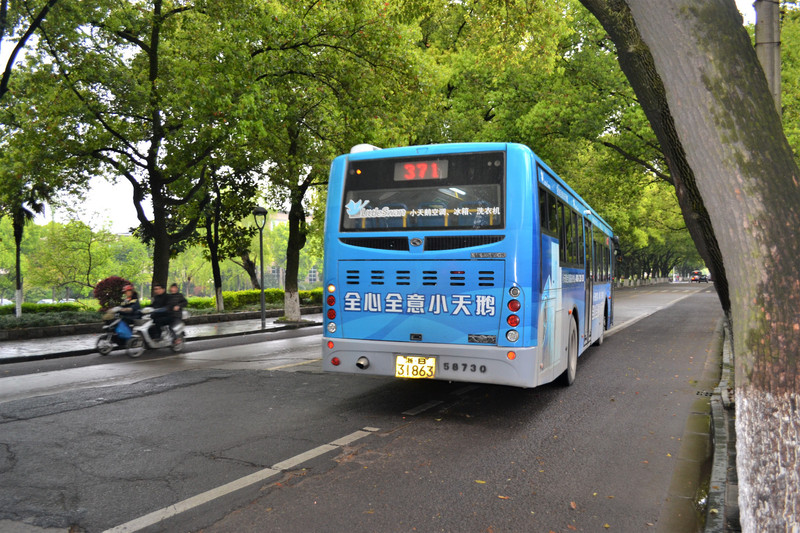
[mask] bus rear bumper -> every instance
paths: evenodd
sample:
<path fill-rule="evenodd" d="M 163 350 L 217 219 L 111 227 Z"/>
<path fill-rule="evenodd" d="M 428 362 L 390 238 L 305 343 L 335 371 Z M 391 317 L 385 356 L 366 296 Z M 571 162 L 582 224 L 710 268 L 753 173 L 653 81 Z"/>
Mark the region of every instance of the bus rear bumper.
<path fill-rule="evenodd" d="M 343 339 L 323 337 L 322 350 L 322 367 L 323 371 L 382 376 L 395 376 L 396 360 L 398 355 L 435 358 L 435 374 L 433 379 L 464 382 L 488 383 L 521 387 L 533 387 L 539 384 L 536 365 L 537 347 L 512 348 L 483 345 L 460 345 Z M 329 341 L 333 343 L 333 348 L 329 348 Z"/>

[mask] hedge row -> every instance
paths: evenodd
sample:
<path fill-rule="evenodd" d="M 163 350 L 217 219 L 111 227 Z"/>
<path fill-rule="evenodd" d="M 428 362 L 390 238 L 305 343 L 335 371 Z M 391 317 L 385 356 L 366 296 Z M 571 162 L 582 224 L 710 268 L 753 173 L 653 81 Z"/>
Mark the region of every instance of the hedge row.
<path fill-rule="evenodd" d="M 235 309 L 247 306 L 260 304 L 261 290 L 246 290 L 248 291 L 228 292 L 223 292 L 223 298 L 225 309 Z M 301 305 L 322 305 L 322 288 L 318 288 L 313 290 L 299 291 L 299 297 Z M 284 301 L 284 291 L 280 289 L 265 289 L 264 293 L 265 297 L 265 303 L 273 305 L 282 305 Z M 209 298 L 213 307 L 214 298 Z"/>
<path fill-rule="evenodd" d="M 75 303 L 62 303 L 46 304 L 24 303 L 22 305 L 22 310 L 23 314 L 38 313 L 51 313 L 74 312 L 86 311 L 86 306 Z M 13 315 L 15 312 L 15 307 L 13 304 L 0 306 L 0 315 Z"/>
<path fill-rule="evenodd" d="M 233 310 L 248 306 L 260 305 L 261 290 L 248 290 L 235 292 L 223 292 L 224 309 Z M 78 303 L 65 303 L 45 304 L 23 303 L 22 308 L 23 314 L 40 313 L 48 313 L 79 312 L 88 310 L 86 306 Z M 322 287 L 313 290 L 299 291 L 300 305 L 322 305 Z M 216 307 L 214 297 L 189 297 L 188 302 L 189 309 L 212 309 Z M 265 289 L 265 302 L 272 306 L 282 306 L 284 299 L 284 291 L 280 289 Z M 0 306 L 0 315 L 14 315 L 14 305 Z M 146 305 L 150 302 L 143 298 L 142 305 Z"/>

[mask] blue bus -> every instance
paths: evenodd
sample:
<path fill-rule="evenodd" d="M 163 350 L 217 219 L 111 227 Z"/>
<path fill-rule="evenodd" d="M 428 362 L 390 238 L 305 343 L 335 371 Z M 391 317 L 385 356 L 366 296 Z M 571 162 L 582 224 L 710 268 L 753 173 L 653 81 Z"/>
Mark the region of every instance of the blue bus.
<path fill-rule="evenodd" d="M 612 276 L 615 240 L 611 227 L 529 148 L 515 143 L 462 143 L 381 149 L 363 144 L 334 160 L 330 170 L 324 240 L 324 302 L 323 367 L 324 371 L 534 387 L 559 379 L 568 386 L 575 380 L 578 358 L 589 345 L 601 343 L 613 320 Z"/>

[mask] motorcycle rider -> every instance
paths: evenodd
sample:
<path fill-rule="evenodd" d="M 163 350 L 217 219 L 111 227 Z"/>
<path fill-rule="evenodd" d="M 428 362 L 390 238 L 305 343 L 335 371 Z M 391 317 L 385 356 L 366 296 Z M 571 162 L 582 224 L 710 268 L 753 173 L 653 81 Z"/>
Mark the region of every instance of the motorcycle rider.
<path fill-rule="evenodd" d="M 152 311 L 151 316 L 154 323 L 157 327 L 157 330 L 153 336 L 155 338 L 160 338 L 162 326 L 169 327 L 172 321 L 172 316 L 169 305 L 169 297 L 166 293 L 163 285 L 159 284 L 153 284 L 153 298 L 151 302 Z"/>
<path fill-rule="evenodd" d="M 141 308 L 138 294 L 132 285 L 127 285 L 123 287 L 124 297 L 119 310 L 122 318 L 129 326 L 133 324 L 134 320 L 141 318 Z"/>
<path fill-rule="evenodd" d="M 170 287 L 168 296 L 169 308 L 172 314 L 174 323 L 175 322 L 182 320 L 182 311 L 188 304 L 188 302 L 182 293 L 180 293 L 178 285 L 174 282 Z"/>

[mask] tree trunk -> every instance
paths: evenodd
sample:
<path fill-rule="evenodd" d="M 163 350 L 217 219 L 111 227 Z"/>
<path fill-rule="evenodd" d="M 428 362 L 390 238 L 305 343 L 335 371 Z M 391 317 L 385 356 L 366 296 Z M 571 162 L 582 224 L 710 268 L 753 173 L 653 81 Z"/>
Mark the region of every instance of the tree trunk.
<path fill-rule="evenodd" d="M 800 176 L 755 53 L 732 0 L 659 0 L 582 0 L 609 32 L 617 45 L 620 63 L 635 90 L 667 156 L 687 225 L 713 273 L 724 308 L 731 311 L 736 362 L 737 446 L 741 520 L 744 531 L 794 531 L 800 528 L 800 457 L 800 417 L 798 407 L 800 348 L 800 233 Z M 733 289 L 728 298 L 727 281 Z"/>
<path fill-rule="evenodd" d="M 23 208 L 19 207 L 19 213 L 15 212 L 12 221 L 15 244 L 15 315 L 18 319 L 22 313 L 23 289 L 21 269 L 21 245 L 24 229 L 25 222 Z"/>
<path fill-rule="evenodd" d="M 205 217 L 206 240 L 212 271 L 216 304 L 216 308 L 218 312 L 224 312 L 224 302 L 222 296 L 222 281 L 219 256 L 219 226 L 217 221 L 219 220 L 219 203 L 218 199 L 214 206 L 215 212 L 213 221 L 210 215 Z"/>
<path fill-rule="evenodd" d="M 301 188 L 299 193 L 292 195 L 292 202 L 288 216 L 289 232 L 286 254 L 286 265 L 284 295 L 284 316 L 290 321 L 299 321 L 301 317 L 298 288 L 298 280 L 300 253 L 306 242 L 306 231 L 305 212 L 302 206 L 302 201 L 306 188 Z"/>
<path fill-rule="evenodd" d="M 245 270 L 249 277 L 252 285 L 253 289 L 260 290 L 261 286 L 260 287 L 259 275 L 256 263 L 250 259 L 249 252 L 240 255 L 241 263 L 239 263 L 241 267 Z"/>
<path fill-rule="evenodd" d="M 165 287 L 167 286 L 169 271 L 171 240 L 166 228 L 166 224 L 155 219 L 153 222 L 154 235 L 153 236 L 153 266 L 152 285 L 159 284 Z"/>

